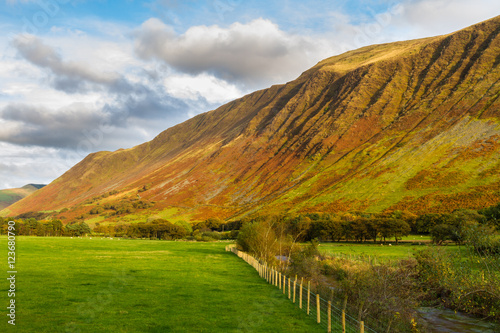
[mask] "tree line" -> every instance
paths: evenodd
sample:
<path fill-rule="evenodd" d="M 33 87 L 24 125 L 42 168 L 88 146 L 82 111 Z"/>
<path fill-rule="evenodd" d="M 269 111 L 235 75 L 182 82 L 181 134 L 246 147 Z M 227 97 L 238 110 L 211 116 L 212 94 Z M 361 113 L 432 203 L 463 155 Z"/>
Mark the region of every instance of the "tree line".
<path fill-rule="evenodd" d="M 34 218 L 22 219 L 13 219 L 0 217 L 0 234 L 7 234 L 8 226 L 8 222 L 12 220 L 15 222 L 15 235 L 38 236 L 84 236 L 93 233 L 91 229 L 84 221 L 76 221 L 63 225 L 62 221 L 58 219 L 44 221 L 46 220 L 39 221 Z"/>
<path fill-rule="evenodd" d="M 261 215 L 229 221 L 225 221 L 217 218 L 210 218 L 204 221 L 192 223 L 184 221 L 171 222 L 164 219 L 155 219 L 137 223 L 118 223 L 103 225 L 96 223 L 92 230 L 81 218 L 64 225 L 61 220 L 43 220 L 44 214 L 31 213 L 15 217 L 17 235 L 44 236 L 82 236 L 93 233 L 106 236 L 134 238 L 162 239 L 166 240 L 177 239 L 202 240 L 236 239 L 243 226 L 250 223 L 265 221 L 270 221 L 279 227 L 280 233 L 292 237 L 299 242 L 306 242 L 315 239 L 326 241 L 385 242 L 392 239 L 397 243 L 401 238 L 410 234 L 419 235 L 431 235 L 434 242 L 438 244 L 448 241 L 463 243 L 464 228 L 476 224 L 500 230 L 500 204 L 480 210 L 457 210 L 452 213 L 415 215 L 409 212 L 399 211 L 387 213 L 373 214 L 362 212 L 355 212 L 334 214 L 322 213 L 296 214 Z M 7 222 L 13 219 L 0 217 L 0 233 L 5 234 L 7 229 Z"/>

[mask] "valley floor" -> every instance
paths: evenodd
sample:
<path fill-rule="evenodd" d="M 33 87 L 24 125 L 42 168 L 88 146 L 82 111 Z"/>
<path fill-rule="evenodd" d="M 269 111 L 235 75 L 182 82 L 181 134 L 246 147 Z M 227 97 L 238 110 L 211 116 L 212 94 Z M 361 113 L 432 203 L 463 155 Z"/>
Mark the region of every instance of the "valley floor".
<path fill-rule="evenodd" d="M 0 332 L 206 332 L 323 332 L 314 320 L 296 309 L 280 292 L 260 278 L 252 268 L 231 253 L 223 251 L 226 243 L 205 243 L 115 239 L 95 237 L 78 238 L 54 237 L 17 237 L 16 326 L 9 325 L 6 307 L 0 308 Z M 3 282 L 0 297 L 3 305 L 8 303 L 7 283 Z M 0 248 L 5 250 L 3 257 L 6 262 L 7 238 L 3 235 L 0 239 Z"/>

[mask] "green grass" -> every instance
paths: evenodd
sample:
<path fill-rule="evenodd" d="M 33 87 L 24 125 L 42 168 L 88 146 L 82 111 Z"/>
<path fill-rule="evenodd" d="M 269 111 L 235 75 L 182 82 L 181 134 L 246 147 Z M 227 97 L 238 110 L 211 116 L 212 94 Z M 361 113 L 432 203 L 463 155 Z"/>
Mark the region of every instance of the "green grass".
<path fill-rule="evenodd" d="M 421 242 L 430 242 L 432 241 L 432 237 L 429 235 L 408 235 L 410 236 L 405 236 L 401 238 L 402 241 L 409 242 L 416 242 L 414 243 Z M 389 240 L 389 242 L 392 242 L 392 240 Z"/>
<path fill-rule="evenodd" d="M 367 256 L 374 257 L 381 261 L 392 260 L 397 260 L 412 257 L 414 252 L 425 248 L 423 245 L 402 244 L 396 245 L 390 242 L 391 246 L 371 243 L 366 243 L 321 243 L 319 249 L 321 253 L 334 255 L 337 254 L 343 254 L 367 257 Z"/>
<path fill-rule="evenodd" d="M 382 245 L 378 243 L 369 242 L 361 243 L 342 242 L 322 243 L 319 247 L 319 251 L 324 254 L 329 255 L 334 255 L 339 254 L 343 256 L 350 255 L 354 258 L 361 257 L 365 260 L 368 260 L 368 257 L 373 258 L 380 262 L 386 262 L 390 260 L 397 260 L 406 259 L 410 257 L 414 257 L 414 253 L 426 249 L 427 246 L 436 246 L 429 243 L 431 238 L 428 236 L 423 236 L 411 235 L 402 238 L 407 242 L 396 245 L 394 241 L 388 240 L 386 245 Z M 449 244 L 440 247 L 448 252 L 455 253 L 459 256 L 461 256 L 460 247 L 453 244 Z M 421 245 L 417 245 L 417 241 L 422 240 Z M 464 246 L 461 251 L 465 251 Z"/>
<path fill-rule="evenodd" d="M 276 289 L 259 277 L 256 271 L 232 253 L 223 251 L 226 243 L 200 243 L 90 238 L 55 238 L 17 237 L 16 327 L 7 324 L 6 307 L 8 300 L 6 279 L 1 285 L 0 332 L 218 332 L 319 332 L 323 331 L 314 321 L 298 309 Z M 6 236 L 1 236 L 0 241 L 5 276 L 6 272 L 7 252 Z"/>

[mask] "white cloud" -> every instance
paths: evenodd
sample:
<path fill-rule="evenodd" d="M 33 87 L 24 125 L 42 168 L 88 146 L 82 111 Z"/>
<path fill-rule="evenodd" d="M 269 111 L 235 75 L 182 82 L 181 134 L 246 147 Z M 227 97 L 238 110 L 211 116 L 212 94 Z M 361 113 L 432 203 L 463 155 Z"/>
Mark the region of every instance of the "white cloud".
<path fill-rule="evenodd" d="M 218 26 L 194 26 L 181 35 L 176 35 L 172 28 L 164 24 L 157 19 L 149 19 L 136 32 L 135 48 L 137 53 L 145 59 L 157 58 L 162 60 L 174 68 L 186 74 L 197 75 L 203 73 L 209 73 L 220 79 L 254 88 L 273 83 L 280 83 L 293 79 L 310 66 L 321 60 L 320 55 L 326 55 L 325 43 L 305 36 L 287 34 L 271 21 L 263 19 L 256 19 L 247 24 L 235 23 L 226 28 L 222 28 Z"/>
<path fill-rule="evenodd" d="M 220 104 L 233 100 L 242 96 L 243 92 L 234 85 L 228 82 L 217 78 L 208 74 L 204 73 L 196 76 L 181 74 L 170 75 L 165 78 L 164 83 L 167 92 L 172 96 L 181 99 L 196 100 L 201 97 L 206 99 L 209 103 Z"/>
<path fill-rule="evenodd" d="M 477 0 L 473 2 L 466 0 L 403 0 L 384 13 L 374 15 L 367 21 L 361 24 L 355 24 L 353 18 L 345 15 L 342 20 L 337 20 L 337 25 L 333 24 L 335 31 L 341 36 L 345 45 L 357 47 L 384 42 L 389 42 L 406 40 L 429 37 L 451 33 L 496 16 L 500 11 L 500 2 L 493 0 Z"/>
<path fill-rule="evenodd" d="M 60 85 L 60 89 L 68 89 L 68 91 L 80 91 L 83 89 L 82 84 L 86 82 L 109 85 L 117 81 L 120 77 L 117 73 L 106 71 L 97 71 L 89 64 L 82 63 L 78 62 L 64 61 L 59 53 L 53 48 L 45 43 L 37 37 L 29 35 L 21 35 L 13 41 L 13 44 L 21 55 L 27 60 L 33 64 L 40 67 L 49 69 L 56 77 L 55 85 Z"/>
<path fill-rule="evenodd" d="M 2 176 L 0 179 L 0 189 L 15 188 L 23 186 L 29 183 L 47 184 L 62 174 L 83 158 L 75 154 L 67 154 L 70 152 L 64 152 L 54 148 L 34 147 L 24 147 L 21 149 L 16 145 L 0 142 L 0 172 Z"/>
<path fill-rule="evenodd" d="M 38 0 L 6 0 L 6 3 L 11 5 L 19 3 L 26 3 L 35 2 Z"/>
<path fill-rule="evenodd" d="M 403 2 L 404 12 L 393 24 L 397 27 L 402 27 L 405 34 L 399 38 L 405 39 L 427 37 L 444 34 L 447 34 L 496 16 L 500 13 L 500 2 L 496 0 L 477 0 L 473 1 L 467 0 L 418 0 Z"/>

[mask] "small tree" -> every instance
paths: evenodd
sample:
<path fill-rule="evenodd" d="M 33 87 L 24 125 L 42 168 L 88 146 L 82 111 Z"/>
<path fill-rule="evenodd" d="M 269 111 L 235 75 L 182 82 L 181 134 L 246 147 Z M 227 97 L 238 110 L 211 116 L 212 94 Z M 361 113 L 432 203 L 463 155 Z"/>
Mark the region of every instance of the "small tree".
<path fill-rule="evenodd" d="M 411 229 L 409 225 L 409 224 L 404 221 L 398 219 L 394 219 L 393 221 L 392 219 L 392 226 L 396 244 L 398 244 L 398 242 L 402 237 L 407 236 L 410 234 Z"/>
<path fill-rule="evenodd" d="M 268 262 L 272 262 L 275 261 L 274 257 L 278 251 L 278 243 L 275 231 L 273 230 L 273 224 L 266 220 L 264 221 L 248 223 L 243 226 L 240 231 L 237 238 L 237 244 L 243 251 L 255 254 L 258 257 Z"/>
<path fill-rule="evenodd" d="M 328 239 L 328 238 L 332 240 L 333 241 L 339 241 L 342 239 L 343 231 L 341 223 L 342 223 L 340 220 L 336 219 L 328 219 L 320 222 L 322 226 L 322 229 L 321 234 Z"/>
<path fill-rule="evenodd" d="M 438 245 L 441 245 L 444 241 L 449 240 L 451 239 L 452 233 L 452 229 L 453 227 L 447 224 L 439 224 L 435 226 L 434 226 L 431 231 L 432 241 Z"/>

